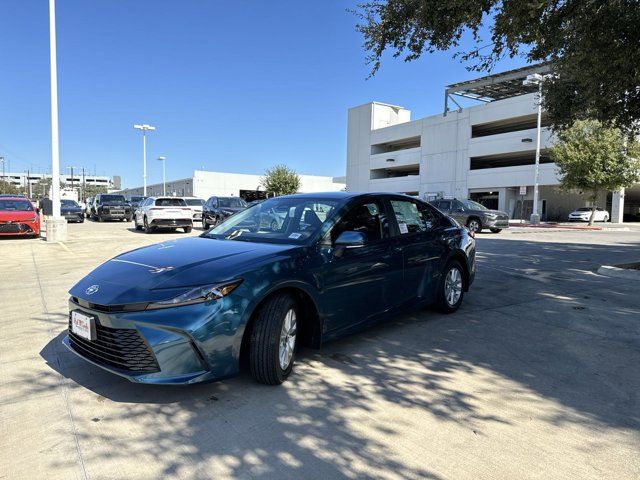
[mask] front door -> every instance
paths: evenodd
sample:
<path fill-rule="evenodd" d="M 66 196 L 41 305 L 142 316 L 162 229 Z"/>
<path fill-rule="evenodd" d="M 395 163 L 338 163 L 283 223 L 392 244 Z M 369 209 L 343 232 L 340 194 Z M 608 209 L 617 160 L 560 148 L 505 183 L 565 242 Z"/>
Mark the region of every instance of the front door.
<path fill-rule="evenodd" d="M 389 287 L 393 284 L 399 284 L 402 280 L 402 258 L 400 252 L 394 249 L 391 240 L 388 217 L 383 203 L 376 200 L 369 200 L 351 207 L 335 225 L 324 240 L 321 248 L 324 262 L 317 270 L 318 282 L 326 313 L 324 330 L 330 335 L 378 318 L 393 306 L 395 289 Z M 357 248 L 342 249 L 335 247 L 334 242 L 343 231 L 355 231 L 363 233 L 366 238 L 365 245 Z"/>

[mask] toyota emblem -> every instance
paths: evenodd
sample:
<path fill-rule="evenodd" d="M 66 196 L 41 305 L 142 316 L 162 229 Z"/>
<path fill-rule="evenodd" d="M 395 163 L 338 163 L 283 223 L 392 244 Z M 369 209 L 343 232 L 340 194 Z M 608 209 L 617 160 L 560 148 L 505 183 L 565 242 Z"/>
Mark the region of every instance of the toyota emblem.
<path fill-rule="evenodd" d="M 95 293 L 99 290 L 99 285 L 92 285 L 86 289 L 85 292 L 87 295 L 91 295 Z"/>

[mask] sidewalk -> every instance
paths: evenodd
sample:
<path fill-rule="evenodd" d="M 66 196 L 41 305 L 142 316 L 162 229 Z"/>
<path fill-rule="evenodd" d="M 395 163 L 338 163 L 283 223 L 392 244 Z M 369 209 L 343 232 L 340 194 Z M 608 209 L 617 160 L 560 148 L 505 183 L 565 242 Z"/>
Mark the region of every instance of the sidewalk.
<path fill-rule="evenodd" d="M 640 223 L 636 222 L 622 223 L 599 222 L 590 227 L 588 223 L 568 222 L 542 222 L 538 224 L 532 224 L 528 221 L 514 220 L 509 220 L 509 229 L 516 229 L 521 228 L 529 230 L 533 229 L 545 231 L 571 230 L 586 231 L 625 231 L 640 230 Z"/>

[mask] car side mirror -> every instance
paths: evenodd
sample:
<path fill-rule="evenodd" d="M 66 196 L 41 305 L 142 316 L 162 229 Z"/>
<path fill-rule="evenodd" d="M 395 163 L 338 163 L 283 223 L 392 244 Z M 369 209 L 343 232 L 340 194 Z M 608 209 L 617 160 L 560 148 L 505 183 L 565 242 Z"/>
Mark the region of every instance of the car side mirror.
<path fill-rule="evenodd" d="M 366 245 L 366 236 L 362 232 L 352 231 L 344 231 L 339 235 L 334 244 L 336 248 L 342 248 L 347 249 L 360 248 Z"/>

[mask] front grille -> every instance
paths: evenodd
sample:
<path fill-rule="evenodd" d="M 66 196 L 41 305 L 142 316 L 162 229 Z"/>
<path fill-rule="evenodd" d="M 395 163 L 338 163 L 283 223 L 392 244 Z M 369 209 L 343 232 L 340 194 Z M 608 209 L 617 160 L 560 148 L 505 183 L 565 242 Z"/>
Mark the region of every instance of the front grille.
<path fill-rule="evenodd" d="M 137 330 L 105 327 L 96 322 L 96 340 L 90 341 L 76 335 L 71 331 L 71 315 L 70 313 L 68 333 L 71 347 L 77 352 L 88 359 L 101 364 L 131 373 L 150 373 L 160 371 L 159 366 L 152 352 L 140 335 Z"/>
<path fill-rule="evenodd" d="M 24 224 L 20 223 L 0 223 L 0 233 L 17 233 L 15 234 L 23 233 L 27 233 L 31 231 L 30 227 Z"/>

